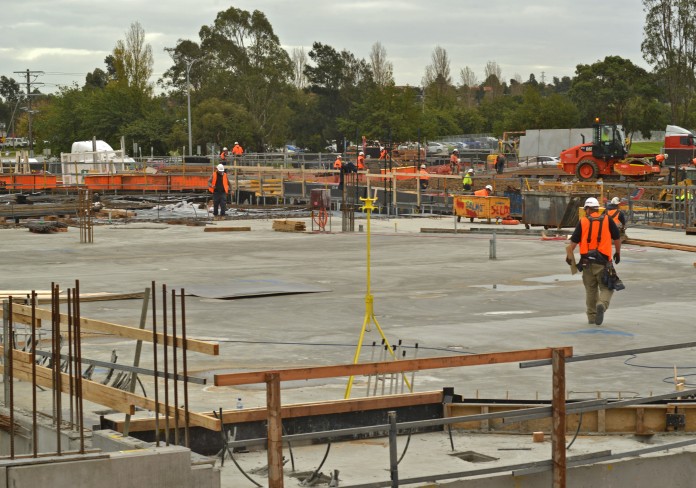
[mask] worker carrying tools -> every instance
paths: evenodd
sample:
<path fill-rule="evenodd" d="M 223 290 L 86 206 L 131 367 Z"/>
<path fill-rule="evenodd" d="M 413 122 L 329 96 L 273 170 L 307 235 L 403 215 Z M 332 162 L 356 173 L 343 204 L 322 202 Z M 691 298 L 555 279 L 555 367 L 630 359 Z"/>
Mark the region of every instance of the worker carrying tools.
<path fill-rule="evenodd" d="M 624 288 L 616 273 L 612 264 L 612 240 L 615 250 L 613 258 L 617 265 L 620 261 L 620 253 L 621 243 L 619 230 L 615 223 L 608 215 L 599 213 L 599 201 L 595 198 L 590 196 L 584 203 L 585 216 L 581 218 L 570 239 L 570 243 L 567 249 L 566 264 L 574 266 L 574 250 L 579 244 L 580 248 L 580 261 L 576 268 L 581 270 L 586 293 L 586 311 L 589 324 L 599 325 L 603 324 L 604 314 L 609 306 L 614 290 L 619 290 Z"/>
<path fill-rule="evenodd" d="M 230 188 L 230 184 L 223 164 L 218 164 L 210 179 L 208 180 L 209 190 L 213 195 L 213 210 L 214 220 L 224 220 L 226 209 L 226 199 Z"/>

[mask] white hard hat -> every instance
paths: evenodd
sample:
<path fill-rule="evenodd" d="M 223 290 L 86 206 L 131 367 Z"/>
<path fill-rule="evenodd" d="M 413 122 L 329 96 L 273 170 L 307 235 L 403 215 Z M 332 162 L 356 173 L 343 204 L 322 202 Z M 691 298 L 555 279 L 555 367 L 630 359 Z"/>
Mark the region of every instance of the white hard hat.
<path fill-rule="evenodd" d="M 423 163 L 420 167 L 421 169 L 425 169 L 426 167 L 425 163 L 424 165 Z"/>
<path fill-rule="evenodd" d="M 384 150 L 384 147 L 382 146 L 380 146 L 380 150 Z"/>
<path fill-rule="evenodd" d="M 223 147 L 223 151 L 227 151 L 229 149 L 227 147 Z"/>
<path fill-rule="evenodd" d="M 238 145 L 238 143 L 236 140 L 234 144 L 237 145 Z"/>
<path fill-rule="evenodd" d="M 613 199 L 612 197 L 611 204 L 617 205 L 620 204 L 620 199 L 618 197 L 614 197 Z"/>
<path fill-rule="evenodd" d="M 224 168 L 223 164 L 218 164 L 217 167 L 217 171 L 222 172 L 224 172 L 225 168 Z"/>
<path fill-rule="evenodd" d="M 472 169 L 470 169 L 466 172 L 469 173 L 474 173 L 474 170 Z"/>
<path fill-rule="evenodd" d="M 454 152 L 458 152 L 458 149 L 455 148 L 453 151 Z"/>
<path fill-rule="evenodd" d="M 488 191 L 493 191 L 493 187 L 490 185 L 486 185 L 485 189 L 490 190 Z"/>
<path fill-rule="evenodd" d="M 587 198 L 585 202 L 584 207 L 588 207 L 599 208 L 600 205 L 597 199 L 593 197 L 589 197 L 591 198 Z"/>
<path fill-rule="evenodd" d="M 364 155 L 364 153 L 365 152 L 361 151 L 360 150 L 359 155 Z"/>
<path fill-rule="evenodd" d="M 339 159 L 343 158 L 342 157 L 340 154 L 336 157 Z"/>

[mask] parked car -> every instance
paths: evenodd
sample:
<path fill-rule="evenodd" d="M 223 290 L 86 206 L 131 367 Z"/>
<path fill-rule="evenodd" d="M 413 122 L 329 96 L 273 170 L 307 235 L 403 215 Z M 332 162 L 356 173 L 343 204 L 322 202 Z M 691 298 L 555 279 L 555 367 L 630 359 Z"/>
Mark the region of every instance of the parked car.
<path fill-rule="evenodd" d="M 448 148 L 445 144 L 438 142 L 429 142 L 427 146 L 427 155 L 444 154 L 448 154 Z"/>
<path fill-rule="evenodd" d="M 559 157 L 545 156 L 538 156 L 536 157 L 527 158 L 525 161 L 519 161 L 519 167 L 556 167 L 559 161 Z"/>

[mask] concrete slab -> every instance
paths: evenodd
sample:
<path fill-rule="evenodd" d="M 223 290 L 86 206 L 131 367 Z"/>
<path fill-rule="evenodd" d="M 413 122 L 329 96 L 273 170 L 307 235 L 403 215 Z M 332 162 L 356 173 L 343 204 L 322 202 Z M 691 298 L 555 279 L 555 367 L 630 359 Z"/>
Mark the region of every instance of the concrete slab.
<path fill-rule="evenodd" d="M 374 218 L 371 222 L 371 289 L 376 317 L 390 342 L 401 346 L 406 358 L 419 357 L 477 353 L 556 346 L 572 346 L 577 355 L 694 341 L 693 327 L 696 305 L 693 294 L 696 253 L 624 245 L 618 271 L 627 288 L 615 294 L 602 327 L 588 325 L 584 311 L 584 291 L 579 275 L 571 276 L 565 263 L 565 242 L 526 235 L 496 235 L 497 259 L 489 259 L 491 235 L 483 233 L 423 234 L 420 228 L 454 228 L 454 218 L 422 216 L 398 219 Z M 205 287 L 222 279 L 291 281 L 329 288 L 333 292 L 298 295 L 278 295 L 234 301 L 194 297 L 186 297 L 186 319 L 189 337 L 220 341 L 220 357 L 189 354 L 189 369 L 194 375 L 211 377 L 218 372 L 351 363 L 365 314 L 366 264 L 366 233 L 280 233 L 272 231 L 272 220 L 227 221 L 219 225 L 249 225 L 251 233 L 204 233 L 197 227 L 129 224 L 96 226 L 93 244 L 80 244 L 78 229 L 51 235 L 32 234 L 22 228 L 1 230 L 4 259 L 0 263 L 3 289 L 47 289 L 52 281 L 66 289 L 79 280 L 81 292 L 138 292 L 156 282 L 158 309 L 161 314 L 162 284 L 189 283 Z M 680 350 L 567 365 L 567 385 L 569 398 L 658 394 L 670 391 L 674 367 L 683 372 L 693 363 L 693 350 Z M 415 391 L 432 391 L 449 385 L 466 398 L 550 398 L 551 370 L 547 367 L 520 369 L 517 364 L 494 366 L 424 371 L 415 375 Z M 191 387 L 191 408 L 200 412 L 233 407 L 240 396 L 246 408 L 266 405 L 265 386 L 219 387 Z M 295 403 L 344 398 L 346 378 L 283 384 L 282 403 Z M 137 326 L 142 308 L 139 300 L 83 303 L 82 316 Z M 83 356 L 107 361 L 115 349 L 121 362 L 131 363 L 136 343 L 115 337 L 94 335 L 84 340 Z M 629 237 L 696 245 L 696 237 L 669 230 L 630 228 Z M 374 327 L 365 336 L 361 361 L 380 358 L 380 337 Z M 366 395 L 367 378 L 355 378 L 352 397 Z M 140 366 L 152 368 L 152 349 L 145 344 Z M 25 383 L 16 384 L 18 402 L 29 400 Z M 105 407 L 86 404 L 85 408 L 95 420 Z M 50 392 L 40 392 L 45 410 L 50 412 Z M 456 227 L 501 228 L 495 225 L 460 223 Z M 333 230 L 341 229 L 339 217 L 333 216 Z M 151 395 L 152 383 L 144 378 L 145 389 Z M 359 215 L 355 226 L 367 227 Z"/>

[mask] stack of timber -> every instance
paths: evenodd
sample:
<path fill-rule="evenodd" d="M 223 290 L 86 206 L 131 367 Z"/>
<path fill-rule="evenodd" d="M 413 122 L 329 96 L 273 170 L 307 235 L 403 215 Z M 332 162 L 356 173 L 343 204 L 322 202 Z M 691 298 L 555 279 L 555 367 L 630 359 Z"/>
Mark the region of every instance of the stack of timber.
<path fill-rule="evenodd" d="M 263 197 L 282 196 L 283 192 L 283 188 L 282 179 L 278 178 L 268 178 L 270 179 L 252 180 L 243 180 L 239 181 L 239 189 L 254 192 L 257 197 Z"/>
<path fill-rule="evenodd" d="M 31 221 L 23 225 L 28 228 L 30 232 L 37 233 L 48 234 L 60 232 L 67 232 L 68 228 L 67 224 L 63 222 L 55 221 Z"/>
<path fill-rule="evenodd" d="M 275 231 L 284 232 L 306 232 L 306 224 L 300 221 L 286 220 L 274 220 L 272 229 Z"/>
<path fill-rule="evenodd" d="M 245 226 L 237 226 L 229 227 L 205 227 L 203 232 L 232 232 L 247 231 L 251 231 L 251 227 Z"/>

